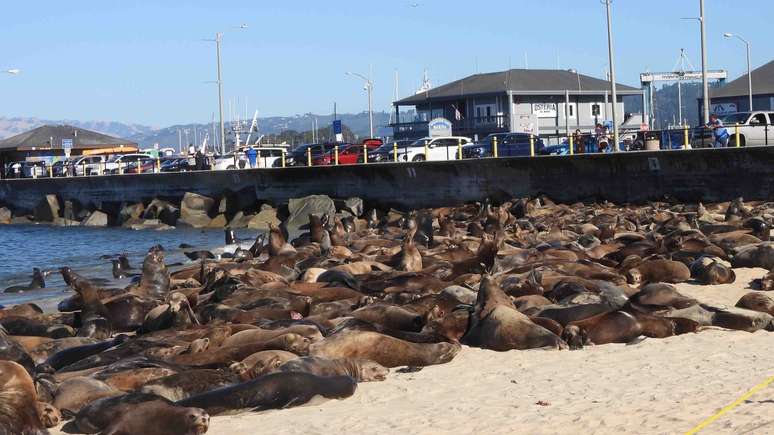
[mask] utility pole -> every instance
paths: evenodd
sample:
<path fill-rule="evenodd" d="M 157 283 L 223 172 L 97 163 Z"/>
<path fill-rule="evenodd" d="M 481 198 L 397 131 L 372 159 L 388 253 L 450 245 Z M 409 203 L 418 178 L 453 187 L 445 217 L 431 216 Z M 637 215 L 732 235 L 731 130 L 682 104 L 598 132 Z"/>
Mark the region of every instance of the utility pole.
<path fill-rule="evenodd" d="M 619 132 L 619 127 L 617 117 L 617 94 L 615 72 L 614 50 L 613 43 L 612 23 L 611 16 L 611 4 L 612 0 L 602 0 L 606 6 L 607 20 L 608 46 L 609 52 L 610 76 L 610 82 L 612 101 L 612 117 L 614 133 L 614 137 L 613 152 L 618 152 Z"/>
<path fill-rule="evenodd" d="M 699 21 L 700 19 L 701 39 L 702 61 L 702 73 L 703 95 L 703 120 L 705 125 L 709 123 L 710 110 L 709 91 L 707 69 L 707 53 L 706 44 L 705 23 L 704 4 L 704 0 L 700 0 L 700 14 Z"/>
<path fill-rule="evenodd" d="M 222 33 L 218 32 L 215 39 L 216 45 L 217 69 L 218 98 L 219 102 L 220 133 L 221 149 L 221 156 L 226 154 L 225 126 L 224 117 L 223 94 L 222 68 L 221 65 L 221 51 Z"/>

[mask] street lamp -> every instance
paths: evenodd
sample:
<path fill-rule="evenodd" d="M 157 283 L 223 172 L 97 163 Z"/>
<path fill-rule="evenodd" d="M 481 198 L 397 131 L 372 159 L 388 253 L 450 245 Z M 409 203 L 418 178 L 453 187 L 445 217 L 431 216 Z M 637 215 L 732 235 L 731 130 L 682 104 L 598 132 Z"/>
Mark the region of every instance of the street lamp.
<path fill-rule="evenodd" d="M 736 38 L 742 41 L 746 46 L 747 64 L 748 86 L 749 107 L 748 110 L 753 111 L 753 90 L 752 86 L 751 65 L 751 53 L 750 44 L 747 40 L 740 36 L 736 34 L 730 33 L 724 33 L 724 38 Z"/>
<path fill-rule="evenodd" d="M 347 75 L 353 76 L 361 79 L 365 81 L 364 89 L 368 92 L 368 102 L 369 122 L 370 138 L 374 137 L 373 121 L 372 106 L 372 100 L 373 84 L 371 80 L 363 75 L 358 73 L 350 72 L 346 72 L 346 76 Z"/>
<path fill-rule="evenodd" d="M 217 77 L 216 82 L 218 86 L 218 98 L 220 131 L 221 151 L 221 155 L 226 153 L 225 149 L 226 145 L 225 134 L 224 108 L 223 103 L 223 84 L 221 70 L 222 72 L 221 55 L 221 45 L 223 36 L 223 32 L 217 32 L 215 38 L 215 39 L 204 41 L 215 42 L 216 46 Z M 245 29 L 248 27 L 246 23 L 234 28 L 241 29 Z"/>
<path fill-rule="evenodd" d="M 612 108 L 612 117 L 614 132 L 614 139 L 613 152 L 618 152 L 619 128 L 617 120 L 617 95 L 615 71 L 613 40 L 611 14 L 611 4 L 612 0 L 601 0 L 606 7 L 607 19 L 608 49 L 609 53 L 610 75 L 610 84 L 613 103 Z"/>

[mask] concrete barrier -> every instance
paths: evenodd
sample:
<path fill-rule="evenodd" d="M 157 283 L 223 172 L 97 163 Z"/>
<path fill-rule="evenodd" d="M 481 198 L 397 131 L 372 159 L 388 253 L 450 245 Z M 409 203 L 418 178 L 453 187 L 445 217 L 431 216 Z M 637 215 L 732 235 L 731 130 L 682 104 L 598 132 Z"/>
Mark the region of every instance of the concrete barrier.
<path fill-rule="evenodd" d="M 0 206 L 7 205 L 21 212 L 30 212 L 46 194 L 54 193 L 62 200 L 75 200 L 92 209 L 116 208 L 125 202 L 148 201 L 157 198 L 179 202 L 187 191 L 215 198 L 226 197 L 241 207 L 262 202 L 282 203 L 289 198 L 317 194 L 326 194 L 335 198 L 362 197 L 369 207 L 395 207 L 404 210 L 464 203 L 488 197 L 498 200 L 542 194 L 563 202 L 606 200 L 622 203 L 661 199 L 668 195 L 680 201 L 722 201 L 741 196 L 748 200 L 769 200 L 774 186 L 774 148 L 764 147 L 638 152 L 566 156 L 526 157 L 454 161 L 285 168 L 60 178 L 45 178 L 0 181 Z"/>

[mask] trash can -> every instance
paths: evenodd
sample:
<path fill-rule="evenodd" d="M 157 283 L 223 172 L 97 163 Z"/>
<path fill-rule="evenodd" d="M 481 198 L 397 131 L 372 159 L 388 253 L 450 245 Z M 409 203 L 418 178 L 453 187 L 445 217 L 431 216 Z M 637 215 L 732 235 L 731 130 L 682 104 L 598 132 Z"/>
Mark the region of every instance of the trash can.
<path fill-rule="evenodd" d="M 653 132 L 649 132 L 645 134 L 645 149 L 648 151 L 656 151 L 660 150 L 660 141 L 657 134 Z"/>

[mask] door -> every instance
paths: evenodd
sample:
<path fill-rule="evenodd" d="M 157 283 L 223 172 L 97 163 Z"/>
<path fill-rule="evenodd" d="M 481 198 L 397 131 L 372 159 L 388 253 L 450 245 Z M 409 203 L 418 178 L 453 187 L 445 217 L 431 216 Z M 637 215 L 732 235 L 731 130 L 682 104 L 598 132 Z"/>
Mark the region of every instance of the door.
<path fill-rule="evenodd" d="M 748 121 L 748 125 L 745 129 L 745 145 L 764 145 L 768 120 L 764 113 L 754 113 Z"/>

